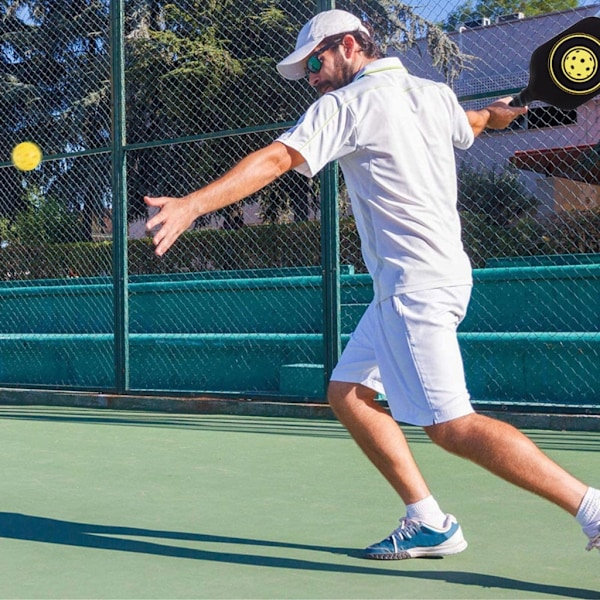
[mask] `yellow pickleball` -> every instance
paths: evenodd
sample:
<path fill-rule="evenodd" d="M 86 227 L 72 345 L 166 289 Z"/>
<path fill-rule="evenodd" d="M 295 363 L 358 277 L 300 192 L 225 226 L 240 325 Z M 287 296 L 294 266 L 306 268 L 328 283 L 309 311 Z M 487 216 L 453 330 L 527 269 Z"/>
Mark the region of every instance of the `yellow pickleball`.
<path fill-rule="evenodd" d="M 590 79 L 596 75 L 598 68 L 598 63 L 595 55 L 590 49 L 583 47 L 574 47 L 566 52 L 562 60 L 561 65 L 563 72 L 567 78 L 575 82 L 584 82 Z"/>
<path fill-rule="evenodd" d="M 30 141 L 26 141 L 20 143 L 13 148 L 11 155 L 11 159 L 14 166 L 18 169 L 24 171 L 29 171 L 35 169 L 40 163 L 43 157 L 41 149 L 38 145 Z"/>

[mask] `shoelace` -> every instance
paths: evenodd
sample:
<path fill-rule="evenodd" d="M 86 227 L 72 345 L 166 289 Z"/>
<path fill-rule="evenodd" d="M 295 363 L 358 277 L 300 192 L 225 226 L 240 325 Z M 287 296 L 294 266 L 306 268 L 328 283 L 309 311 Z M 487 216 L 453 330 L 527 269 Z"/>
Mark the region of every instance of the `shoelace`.
<path fill-rule="evenodd" d="M 600 551 L 600 533 L 597 534 L 597 535 L 590 539 L 589 543 L 587 545 L 585 550 L 590 551 L 594 548 L 598 548 Z"/>
<path fill-rule="evenodd" d="M 416 521 L 406 518 L 400 519 L 400 524 L 398 528 L 391 534 L 391 538 L 397 537 L 402 540 L 407 540 L 414 536 L 414 535 L 418 533 L 420 527 L 420 523 Z"/>

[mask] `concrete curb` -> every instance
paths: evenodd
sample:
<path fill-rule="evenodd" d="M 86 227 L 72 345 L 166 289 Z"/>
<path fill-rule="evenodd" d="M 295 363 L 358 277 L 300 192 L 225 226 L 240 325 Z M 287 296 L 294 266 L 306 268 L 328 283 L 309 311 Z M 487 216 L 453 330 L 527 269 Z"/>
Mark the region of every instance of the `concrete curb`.
<path fill-rule="evenodd" d="M 133 394 L 121 395 L 87 392 L 43 390 L 0 388 L 0 405 L 32 406 L 34 405 L 174 413 L 201 414 L 213 414 L 299 418 L 335 419 L 327 403 L 312 400 L 300 401 L 289 401 L 274 399 L 228 397 L 194 396 L 137 395 Z M 512 424 L 518 428 L 575 431 L 600 431 L 600 415 L 580 414 L 565 414 L 550 412 L 528 412 L 514 411 L 507 407 L 502 410 L 482 410 L 478 412 Z"/>

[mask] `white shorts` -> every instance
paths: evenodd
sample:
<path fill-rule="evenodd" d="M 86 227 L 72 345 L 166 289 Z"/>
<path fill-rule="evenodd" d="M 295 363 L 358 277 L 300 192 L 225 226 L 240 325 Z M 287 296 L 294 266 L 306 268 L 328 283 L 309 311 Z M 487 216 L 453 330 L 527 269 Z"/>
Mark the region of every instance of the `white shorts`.
<path fill-rule="evenodd" d="M 396 295 L 368 306 L 331 376 L 331 380 L 361 384 L 385 396 L 395 421 L 421 426 L 445 422 L 474 412 L 470 400 L 465 381 L 463 365 L 456 333 L 457 327 L 465 315 L 470 296 L 471 285 L 462 285 Z"/>

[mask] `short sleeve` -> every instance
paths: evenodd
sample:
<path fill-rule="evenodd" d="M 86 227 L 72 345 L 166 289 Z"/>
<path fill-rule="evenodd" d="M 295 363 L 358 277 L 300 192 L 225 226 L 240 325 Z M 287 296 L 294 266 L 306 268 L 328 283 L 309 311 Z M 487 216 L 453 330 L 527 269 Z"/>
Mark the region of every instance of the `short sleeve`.
<path fill-rule="evenodd" d="M 460 105 L 454 93 L 450 88 L 446 88 L 448 92 L 449 98 L 448 100 L 451 104 L 451 112 L 453 119 L 453 135 L 452 140 L 455 147 L 463 150 L 469 148 L 473 143 L 475 138 L 474 133 L 464 109 Z"/>
<path fill-rule="evenodd" d="M 330 93 L 323 96 L 311 106 L 294 127 L 282 134 L 277 140 L 300 153 L 306 162 L 295 169 L 299 172 L 309 177 L 316 175 L 325 165 L 334 160 L 338 160 L 356 149 L 356 120 L 353 112 L 347 104 L 341 102 L 335 95 Z"/>

